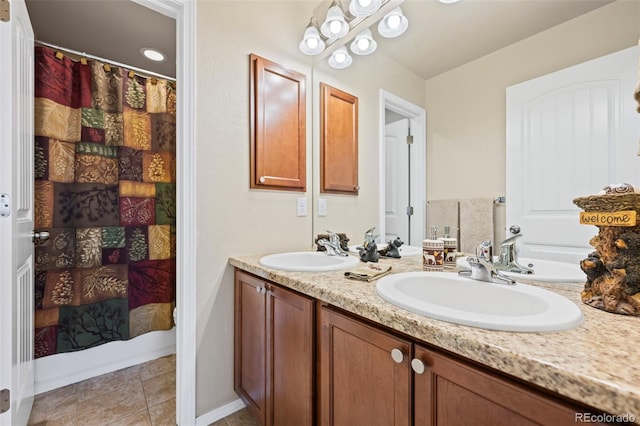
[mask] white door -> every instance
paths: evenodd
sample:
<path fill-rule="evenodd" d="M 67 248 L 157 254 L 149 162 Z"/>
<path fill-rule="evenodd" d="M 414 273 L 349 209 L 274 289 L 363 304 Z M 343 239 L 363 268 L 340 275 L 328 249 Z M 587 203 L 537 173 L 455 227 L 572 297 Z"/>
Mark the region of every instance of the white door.
<path fill-rule="evenodd" d="M 598 231 L 597 227 L 579 224 L 579 208 L 572 203 L 573 199 L 598 193 L 605 185 L 625 181 L 640 188 L 640 162 L 637 156 L 640 133 L 640 125 L 633 98 L 633 92 L 636 82 L 639 47 L 634 47 L 507 88 L 507 127 L 506 226 L 519 225 L 523 236 L 519 241 L 521 256 L 577 262 L 593 249 L 588 242 Z"/>
<path fill-rule="evenodd" d="M 386 189 L 385 196 L 385 234 L 382 243 L 399 237 L 405 244 L 409 244 L 409 217 L 407 213 L 407 208 L 410 204 L 409 183 L 409 163 L 407 138 L 408 132 L 408 119 L 403 118 L 385 126 L 385 185 Z"/>
<path fill-rule="evenodd" d="M 33 33 L 24 0 L 11 0 L 9 22 L 0 22 L 0 55 L 2 62 L 0 69 L 0 198 L 0 211 L 0 240 L 2 246 L 0 262 L 0 389 L 10 390 L 10 409 L 0 415 L 0 425 L 22 425 L 27 423 L 33 401 L 34 377 L 33 364 L 33 294 L 34 284 L 32 231 L 33 227 L 33 80 L 34 60 Z"/>

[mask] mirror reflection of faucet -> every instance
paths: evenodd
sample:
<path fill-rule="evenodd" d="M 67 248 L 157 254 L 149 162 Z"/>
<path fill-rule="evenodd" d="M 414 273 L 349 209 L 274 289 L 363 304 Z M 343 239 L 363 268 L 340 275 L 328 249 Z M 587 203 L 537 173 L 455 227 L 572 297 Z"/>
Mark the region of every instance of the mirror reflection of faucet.
<path fill-rule="evenodd" d="M 348 256 L 348 253 L 342 248 L 340 238 L 338 234 L 330 231 L 325 231 L 329 234 L 329 239 L 323 238 L 319 238 L 317 241 L 317 245 L 325 248 L 327 255 L 332 256 L 338 255 L 341 256 Z"/>

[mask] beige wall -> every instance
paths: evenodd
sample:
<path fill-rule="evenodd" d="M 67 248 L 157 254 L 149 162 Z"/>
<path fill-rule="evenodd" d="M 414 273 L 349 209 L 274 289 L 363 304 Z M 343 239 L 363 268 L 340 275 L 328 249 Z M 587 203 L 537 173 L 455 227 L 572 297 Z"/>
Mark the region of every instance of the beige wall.
<path fill-rule="evenodd" d="M 322 81 L 358 96 L 360 104 L 360 196 L 328 196 L 328 215 L 318 226 L 320 230 L 328 229 L 361 237 L 367 225 L 377 223 L 378 88 L 383 88 L 420 105 L 424 105 L 424 81 L 380 54 L 370 58 L 355 58 L 351 69 L 340 72 L 321 66 L 313 73 L 311 59 L 299 53 L 297 45 L 316 3 L 304 1 L 222 1 L 198 0 L 197 7 L 197 205 L 198 209 L 197 224 L 197 414 L 202 415 L 238 398 L 233 389 L 233 271 L 227 262 L 228 256 L 311 249 L 313 239 L 313 193 L 318 194 L 318 169 L 312 157 L 318 158 L 317 102 L 318 84 Z M 249 190 L 249 53 L 254 53 L 307 75 L 307 192 Z M 296 217 L 296 197 L 307 197 L 308 217 Z M 373 68 L 375 77 L 367 75 Z"/>
<path fill-rule="evenodd" d="M 506 135 L 505 89 L 509 86 L 601 56 L 630 47 L 637 43 L 640 36 L 640 2 L 623 0 L 611 4 L 538 34 L 448 72 L 426 81 L 427 137 L 427 192 L 429 199 L 495 197 L 505 194 L 505 157 Z M 461 184 L 451 187 L 438 184 L 445 176 L 450 177 L 453 173 Z"/>
<path fill-rule="evenodd" d="M 197 1 L 197 148 L 197 254 L 197 414 L 201 415 L 238 398 L 233 389 L 233 273 L 227 262 L 228 256 L 305 249 L 311 246 L 311 216 L 296 217 L 296 197 L 305 197 L 311 202 L 311 172 L 307 173 L 307 192 L 249 190 L 249 54 L 254 53 L 311 76 L 311 61 L 297 52 L 297 44 L 291 44 L 301 36 L 310 13 L 309 2 L 217 1 Z M 307 91 L 308 109 L 310 115 L 311 93 Z M 310 171 L 311 151 L 309 142 L 307 155 Z M 311 126 L 307 126 L 307 140 L 311 141 Z"/>

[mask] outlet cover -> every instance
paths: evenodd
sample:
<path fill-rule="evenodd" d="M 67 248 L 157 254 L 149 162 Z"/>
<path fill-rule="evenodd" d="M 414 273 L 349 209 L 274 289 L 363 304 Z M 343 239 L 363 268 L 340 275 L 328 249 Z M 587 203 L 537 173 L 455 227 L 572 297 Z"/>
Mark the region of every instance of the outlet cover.
<path fill-rule="evenodd" d="M 302 217 L 307 216 L 307 201 L 305 197 L 298 197 L 297 200 L 297 215 L 298 217 Z"/>
<path fill-rule="evenodd" d="M 318 216 L 319 216 L 323 217 L 327 215 L 327 200 L 323 198 L 319 198 L 318 201 Z"/>

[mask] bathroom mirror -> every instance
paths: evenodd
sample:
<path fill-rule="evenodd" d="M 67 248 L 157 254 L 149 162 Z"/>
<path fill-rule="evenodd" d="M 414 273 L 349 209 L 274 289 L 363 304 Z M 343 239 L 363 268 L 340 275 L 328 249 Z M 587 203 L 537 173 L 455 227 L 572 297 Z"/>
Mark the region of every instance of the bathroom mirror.
<path fill-rule="evenodd" d="M 384 40 L 373 30 L 374 38 L 379 42 L 378 50 L 367 56 L 354 56 L 352 65 L 348 69 L 334 70 L 323 59 L 314 65 L 311 88 L 313 111 L 313 185 L 312 192 L 313 236 L 326 231 L 345 232 L 351 239 L 351 244 L 361 244 L 365 230 L 380 223 L 382 198 L 379 190 L 384 184 L 384 172 L 380 160 L 381 123 L 386 119 L 380 109 L 380 89 L 425 109 L 427 113 L 425 132 L 427 143 L 423 156 L 425 200 L 448 199 L 497 198 L 506 194 L 506 130 L 505 96 L 506 88 L 637 44 L 640 36 L 640 7 L 632 2 L 601 2 L 588 6 L 582 1 L 585 10 L 578 16 L 570 17 L 567 2 L 527 2 L 527 6 L 556 8 L 557 13 L 547 18 L 544 29 L 533 30 L 528 37 L 518 41 L 509 31 L 502 33 L 503 47 L 494 52 L 487 50 L 474 39 L 473 28 L 461 28 L 451 23 L 464 18 L 465 8 L 474 9 L 468 13 L 478 13 L 477 8 L 491 7 L 486 1 L 473 4 L 462 2 L 449 6 L 435 2 L 407 1 L 401 6 L 410 23 L 407 35 L 416 26 L 426 25 L 435 8 L 453 7 L 441 25 L 457 29 L 455 33 L 448 30 L 437 33 L 440 24 L 431 21 L 433 29 L 426 44 L 455 45 L 455 37 L 468 37 L 458 44 L 474 52 L 472 61 L 452 68 L 446 65 L 446 55 L 436 50 L 423 65 L 424 73 L 442 67 L 435 75 L 424 78 L 402 66 L 390 56 L 405 54 L 411 48 L 403 38 Z M 359 195 L 354 196 L 321 193 L 319 183 L 319 83 L 326 83 L 359 97 Z M 505 228 L 513 224 L 504 223 L 504 206 L 497 209 L 501 216 L 496 223 L 496 239 L 505 236 Z M 421 61 L 414 52 L 411 62 L 415 64 Z M 520 17 L 523 24 L 531 19 Z"/>

